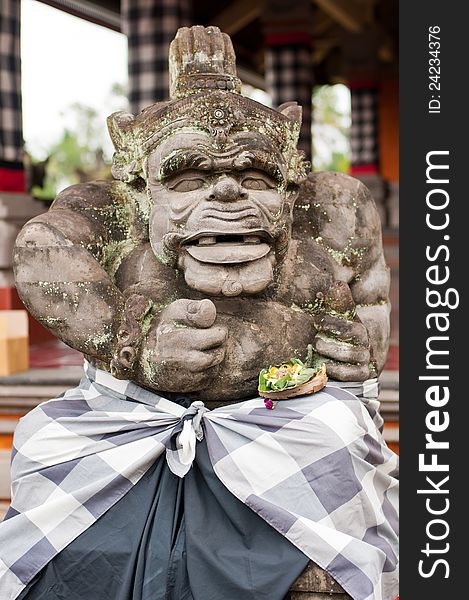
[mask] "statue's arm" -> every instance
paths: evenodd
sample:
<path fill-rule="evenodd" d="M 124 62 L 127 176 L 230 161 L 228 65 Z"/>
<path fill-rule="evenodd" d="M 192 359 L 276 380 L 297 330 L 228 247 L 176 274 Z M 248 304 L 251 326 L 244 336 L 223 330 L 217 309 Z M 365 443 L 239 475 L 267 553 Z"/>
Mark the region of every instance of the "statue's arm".
<path fill-rule="evenodd" d="M 368 332 L 371 357 L 375 364 L 377 372 L 380 373 L 384 367 L 389 346 L 390 330 L 390 313 L 391 307 L 388 294 L 390 282 L 389 269 L 385 263 L 380 236 L 375 242 L 376 248 L 371 250 L 376 259 L 369 266 L 350 286 L 353 298 L 356 305 L 356 312 L 359 319 L 365 326 Z"/>
<path fill-rule="evenodd" d="M 108 183 L 94 183 L 73 186 L 60 193 L 49 211 L 30 220 L 23 228 L 18 236 L 14 250 L 14 265 L 16 285 L 21 299 L 35 318 L 48 329 L 70 346 L 92 357 L 110 361 L 115 349 L 116 333 L 120 323 L 124 302 L 123 295 L 102 265 L 103 249 L 107 242 L 112 201 Z"/>
<path fill-rule="evenodd" d="M 390 277 L 389 268 L 386 264 L 383 250 L 381 220 L 371 193 L 363 184 L 359 182 L 356 195 L 355 226 L 353 234 L 357 245 L 363 249 L 358 262 L 354 267 L 357 272 L 349 284 L 353 299 L 355 303 L 357 316 L 367 329 L 369 339 L 371 360 L 376 371 L 380 373 L 384 367 L 389 346 L 390 328 L 390 304 L 389 299 Z"/>
<path fill-rule="evenodd" d="M 388 349 L 390 328 L 389 323 L 389 271 L 384 259 L 382 244 L 381 222 L 373 199 L 368 189 L 358 180 L 340 173 L 320 173 L 309 175 L 303 187 L 299 215 L 304 236 L 311 236 L 333 259 L 332 263 L 333 279 L 338 283 L 331 288 L 331 308 L 325 303 L 325 313 L 315 320 L 318 332 L 315 342 L 317 351 L 328 359 L 328 374 L 340 380 L 364 379 L 383 369 Z M 302 214 L 307 206 L 306 218 Z"/>

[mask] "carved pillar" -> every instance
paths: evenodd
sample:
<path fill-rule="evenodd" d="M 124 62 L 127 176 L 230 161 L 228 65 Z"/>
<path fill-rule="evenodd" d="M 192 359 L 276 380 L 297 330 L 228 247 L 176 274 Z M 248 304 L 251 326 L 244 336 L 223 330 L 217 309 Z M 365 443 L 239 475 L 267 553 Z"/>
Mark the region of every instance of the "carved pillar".
<path fill-rule="evenodd" d="M 380 90 L 379 131 L 380 161 L 380 172 L 385 182 L 387 190 L 386 206 L 387 210 L 387 225 L 392 229 L 399 229 L 399 103 L 398 82 L 397 78 L 391 76 L 381 81 Z"/>
<path fill-rule="evenodd" d="M 379 87 L 381 67 L 378 59 L 384 35 L 380 28 L 373 23 L 372 12 L 372 4 L 368 4 L 368 10 L 364 12 L 365 22 L 359 32 L 341 29 L 339 33 L 339 38 L 342 50 L 342 71 L 344 76 L 348 81 L 351 92 L 352 106 L 351 144 L 352 156 L 351 174 L 364 182 L 371 191 L 377 205 L 383 226 L 386 226 L 385 189 L 380 171 L 379 120 Z"/>
<path fill-rule="evenodd" d="M 351 98 L 351 142 L 352 158 L 351 175 L 376 174 L 379 170 L 378 117 L 378 86 L 373 82 L 350 82 Z"/>
<path fill-rule="evenodd" d="M 352 160 L 350 173 L 364 182 L 371 191 L 377 206 L 384 227 L 387 221 L 386 211 L 384 203 L 385 197 L 384 186 L 380 171 L 379 134 L 379 87 L 375 81 L 354 81 L 349 84 L 351 92 L 351 140 Z"/>
<path fill-rule="evenodd" d="M 21 103 L 20 23 L 20 3 L 16 0 L 0 0 L 0 156 L 0 309 L 12 308 L 13 279 L 11 271 L 11 253 L 14 241 L 19 230 L 14 215 L 20 211 L 19 203 L 22 197 L 16 194 L 25 190 L 25 181 L 22 157 L 23 149 Z"/>
<path fill-rule="evenodd" d="M 0 103 L 0 191 L 13 192 L 25 192 L 25 181 L 23 163 L 23 147 L 21 101 L 21 73 L 20 50 L 20 2 L 16 0 L 0 0 Z"/>
<path fill-rule="evenodd" d="M 14 242 L 21 227 L 32 217 L 45 211 L 44 205 L 35 201 L 25 193 L 25 175 L 23 161 L 23 150 L 21 88 L 20 33 L 20 2 L 16 0 L 0 0 L 0 309 L 22 309 L 23 306 L 17 295 L 13 280 L 12 265 L 12 251 Z"/>
<path fill-rule="evenodd" d="M 122 18 L 122 29 L 128 38 L 128 61 L 129 99 L 131 112 L 138 114 L 142 109 L 151 104 L 168 98 L 168 65 L 167 58 L 169 50 L 169 45 L 179 27 L 190 26 L 189 8 L 190 4 L 189 0 L 122 0 L 121 10 Z"/>
<path fill-rule="evenodd" d="M 303 122 L 298 147 L 305 152 L 307 158 L 311 160 L 311 126 L 312 92 L 314 81 L 314 77 L 311 53 L 312 39 L 312 15 L 313 7 L 310 0 L 298 0 L 293 3 L 286 3 L 282 0 L 267 0 L 264 10 L 265 54 L 265 71 L 267 90 L 271 96 L 274 107 L 286 102 L 295 101 L 303 107 Z"/>

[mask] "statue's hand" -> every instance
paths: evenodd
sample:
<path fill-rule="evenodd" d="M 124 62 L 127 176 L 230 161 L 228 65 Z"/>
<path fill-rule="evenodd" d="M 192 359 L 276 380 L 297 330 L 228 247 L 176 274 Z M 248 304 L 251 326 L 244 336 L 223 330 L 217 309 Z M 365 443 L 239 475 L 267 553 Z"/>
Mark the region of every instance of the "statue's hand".
<path fill-rule="evenodd" d="M 162 376 L 158 377 L 159 389 L 167 391 L 186 392 L 202 389 L 211 375 L 211 369 L 219 364 L 224 360 L 225 352 L 224 344 L 227 338 L 228 332 L 226 327 L 214 325 L 216 318 L 216 307 L 210 300 L 206 299 L 199 301 L 184 299 L 179 299 L 172 303 L 161 313 L 159 323 L 156 330 L 156 342 L 154 355 L 159 365 Z"/>
<path fill-rule="evenodd" d="M 316 318 L 315 323 L 317 334 L 313 341 L 313 346 L 317 353 L 327 359 L 326 368 L 328 376 L 334 379 L 344 381 L 362 381 L 372 376 L 370 369 L 370 347 L 367 329 L 361 322 L 343 319 L 326 314 Z"/>

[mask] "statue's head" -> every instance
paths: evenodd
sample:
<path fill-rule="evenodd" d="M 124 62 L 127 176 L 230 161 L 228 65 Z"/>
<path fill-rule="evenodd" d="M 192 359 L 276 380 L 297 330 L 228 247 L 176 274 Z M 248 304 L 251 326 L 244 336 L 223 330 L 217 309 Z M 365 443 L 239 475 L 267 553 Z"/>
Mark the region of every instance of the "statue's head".
<path fill-rule="evenodd" d="M 107 120 L 116 151 L 113 163 L 113 175 L 118 179 L 129 182 L 139 177 L 145 179 L 152 206 L 149 223 L 149 234 L 152 247 L 158 259 L 183 271 L 189 287 L 209 295 L 235 296 L 262 292 L 273 280 L 275 267 L 284 257 L 290 237 L 292 210 L 299 184 L 305 174 L 305 162 L 296 147 L 301 123 L 301 107 L 289 102 L 275 110 L 240 95 L 241 84 L 236 75 L 235 58 L 230 39 L 217 28 L 197 27 L 179 29 L 170 49 L 170 100 L 150 106 L 135 117 L 127 113 L 116 113 Z"/>

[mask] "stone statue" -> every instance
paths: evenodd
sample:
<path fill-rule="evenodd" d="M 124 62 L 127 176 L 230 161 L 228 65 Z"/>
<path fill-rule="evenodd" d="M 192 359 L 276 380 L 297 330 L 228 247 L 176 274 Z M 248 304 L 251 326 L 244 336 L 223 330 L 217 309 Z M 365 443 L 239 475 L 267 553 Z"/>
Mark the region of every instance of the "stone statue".
<path fill-rule="evenodd" d="M 48 212 L 28 222 L 18 237 L 14 256 L 17 289 L 26 306 L 37 319 L 64 342 L 84 353 L 94 365 L 163 394 L 177 391 L 195 399 L 226 402 L 256 395 L 259 369 L 294 356 L 305 357 L 308 343 L 326 363 L 329 377 L 344 381 L 362 381 L 377 375 L 384 367 L 389 337 L 389 274 L 383 258 L 379 217 L 369 192 L 359 181 L 339 173 L 311 174 L 296 147 L 301 121 L 301 108 L 292 101 L 273 110 L 241 95 L 231 40 L 216 27 L 180 29 L 170 49 L 170 100 L 152 105 L 136 116 L 120 112 L 108 117 L 109 130 L 116 149 L 112 170 L 115 181 L 74 185 L 61 192 Z"/>

